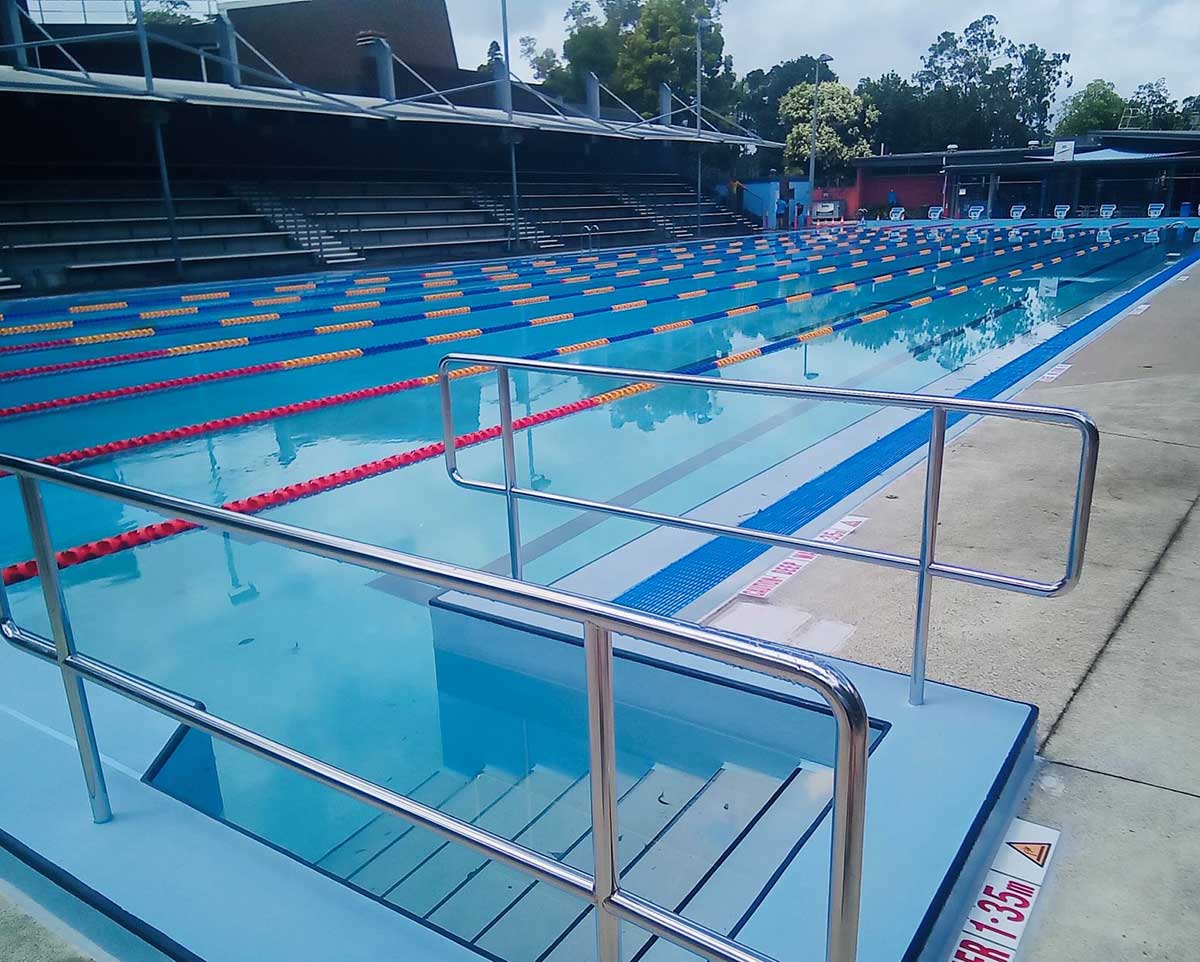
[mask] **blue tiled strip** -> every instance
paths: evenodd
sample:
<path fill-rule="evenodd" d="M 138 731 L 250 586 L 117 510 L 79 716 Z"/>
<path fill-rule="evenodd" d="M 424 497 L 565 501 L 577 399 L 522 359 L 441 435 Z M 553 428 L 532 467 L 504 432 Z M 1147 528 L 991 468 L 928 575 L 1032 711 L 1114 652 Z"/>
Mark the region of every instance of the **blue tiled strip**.
<path fill-rule="evenodd" d="M 928 413 L 899 427 L 752 516 L 743 526 L 755 530 L 789 534 L 807 525 L 874 478 L 927 444 L 930 429 Z M 665 616 L 672 616 L 767 551 L 770 547 L 731 538 L 717 538 L 708 542 L 625 591 L 615 600 L 620 604 Z M 1200 252 L 1180 261 L 963 390 L 957 397 L 976 400 L 994 398 L 1075 344 L 1183 270 L 1200 260 Z M 948 424 L 957 423 L 964 415 L 950 414 Z"/>

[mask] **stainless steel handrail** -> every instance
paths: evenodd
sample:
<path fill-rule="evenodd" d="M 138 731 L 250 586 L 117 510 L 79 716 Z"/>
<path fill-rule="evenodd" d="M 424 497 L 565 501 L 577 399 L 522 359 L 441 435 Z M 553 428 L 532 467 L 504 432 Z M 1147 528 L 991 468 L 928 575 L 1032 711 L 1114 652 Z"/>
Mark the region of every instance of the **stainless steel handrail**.
<path fill-rule="evenodd" d="M 923 704 L 933 578 L 939 578 L 1043 597 L 1059 596 L 1077 584 L 1084 557 L 1098 455 L 1099 433 L 1093 421 L 1081 412 L 1065 408 L 1009 402 L 969 400 L 955 397 L 821 387 L 519 359 L 485 354 L 453 353 L 442 358 L 439 369 L 446 467 L 452 480 L 463 487 L 501 494 L 506 498 L 512 576 L 520 580 L 522 571 L 519 501 L 529 500 L 708 534 L 737 538 L 771 546 L 804 550 L 917 573 L 918 583 L 909 701 L 913 705 Z M 515 369 L 574 377 L 589 376 L 647 384 L 931 411 L 931 420 L 920 554 L 916 557 L 777 534 L 536 490 L 517 484 L 509 371 Z M 1052 583 L 937 561 L 935 555 L 947 413 L 990 416 L 1068 427 L 1080 432 L 1081 445 L 1071 529 L 1063 575 Z M 497 371 L 504 481 L 500 483 L 464 478 L 458 470 L 451 385 L 454 366 L 487 366 Z"/>
<path fill-rule="evenodd" d="M 0 454 L 0 468 L 18 476 L 54 640 L 44 639 L 16 624 L 5 591 L 0 586 L 0 633 L 20 651 L 57 662 L 61 669 L 95 821 L 104 822 L 112 816 L 83 680 L 88 679 L 137 702 L 392 815 L 397 816 L 590 902 L 597 908 L 598 962 L 619 962 L 618 921 L 626 920 L 713 962 L 771 962 L 768 957 L 622 889 L 616 855 L 618 831 L 612 674 L 613 632 L 623 634 L 814 689 L 829 705 L 836 725 L 827 952 L 828 962 L 852 962 L 856 959 L 863 848 L 869 720 L 861 695 L 840 671 L 804 653 L 766 646 L 594 599 L 235 512 L 74 472 L 12 455 Z M 109 664 L 76 651 L 40 491 L 40 482 L 48 482 L 286 548 L 581 623 L 584 630 L 595 864 L 591 875 L 308 755 L 212 713 L 197 704 Z"/>

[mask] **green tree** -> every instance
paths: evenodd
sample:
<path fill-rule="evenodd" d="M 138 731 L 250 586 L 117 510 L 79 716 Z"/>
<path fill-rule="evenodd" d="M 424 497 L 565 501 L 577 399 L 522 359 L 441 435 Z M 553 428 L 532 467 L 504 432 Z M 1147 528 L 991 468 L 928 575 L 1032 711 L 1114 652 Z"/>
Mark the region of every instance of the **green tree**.
<path fill-rule="evenodd" d="M 481 64 L 476 68 L 477 72 L 491 75 L 493 70 L 493 65 L 503 59 L 501 46 L 498 41 L 492 40 L 488 47 L 485 62 Z"/>
<path fill-rule="evenodd" d="M 879 118 L 879 112 L 875 105 L 840 83 L 821 84 L 818 109 L 817 136 L 818 170 L 826 175 L 848 171 L 853 159 L 867 156 L 871 153 L 870 140 L 873 128 Z M 785 158 L 798 167 L 807 167 L 810 150 L 812 131 L 811 125 L 814 90 L 810 82 L 793 87 L 781 100 L 780 115 L 790 128 L 786 141 Z"/>
<path fill-rule="evenodd" d="M 826 62 L 820 62 L 810 54 L 782 62 L 765 71 L 760 69 L 750 71 L 738 84 L 736 90 L 736 120 L 766 139 L 780 141 L 786 137 L 788 130 L 779 115 L 779 104 L 784 94 L 798 84 L 813 81 L 819 68 L 821 83 L 834 82 L 839 79 Z"/>
<path fill-rule="evenodd" d="M 1127 103 L 1117 92 L 1114 83 L 1100 79 L 1089 82 L 1086 87 L 1067 98 L 1063 105 L 1061 117 L 1055 131 L 1055 137 L 1080 136 L 1092 130 L 1117 129 Z"/>
<path fill-rule="evenodd" d="M 703 19 L 709 21 L 709 26 L 702 28 L 702 96 L 705 105 L 719 112 L 727 111 L 733 100 L 734 78 L 731 59 L 724 56 L 724 42 L 718 18 L 720 7 L 705 0 L 644 0 L 635 26 L 624 36 L 617 59 L 616 85 L 624 99 L 647 117 L 657 114 L 659 84 L 666 83 L 684 100 L 696 89 L 695 62 L 697 21 Z"/>
<path fill-rule="evenodd" d="M 529 36 L 522 36 L 519 40 L 520 55 L 532 68 L 535 81 L 544 81 L 561 71 L 562 67 L 557 54 L 552 48 L 537 49 L 537 43 L 536 38 Z"/>
<path fill-rule="evenodd" d="M 942 32 L 930 47 L 913 79 L 927 95 L 949 90 L 955 96 L 935 98 L 955 105 L 958 123 L 945 125 L 953 132 L 952 140 L 964 147 L 1017 147 L 1036 135 L 1039 139 L 1048 133 L 1052 105 L 1060 88 L 1072 84 L 1066 69 L 1070 54 L 1048 52 L 1035 44 L 1017 44 L 1000 34 L 996 17 L 987 14 L 967 25 L 961 36 L 951 31 Z"/>
<path fill-rule="evenodd" d="M 1169 90 L 1164 77 L 1153 82 L 1145 83 L 1137 87 L 1129 100 L 1134 126 L 1144 129 L 1163 130 L 1187 129 L 1187 119 L 1178 102 L 1171 98 Z"/>
<path fill-rule="evenodd" d="M 201 19 L 193 15 L 188 0 L 146 0 L 143 12 L 144 22 L 149 25 L 187 25 L 201 23 Z"/>

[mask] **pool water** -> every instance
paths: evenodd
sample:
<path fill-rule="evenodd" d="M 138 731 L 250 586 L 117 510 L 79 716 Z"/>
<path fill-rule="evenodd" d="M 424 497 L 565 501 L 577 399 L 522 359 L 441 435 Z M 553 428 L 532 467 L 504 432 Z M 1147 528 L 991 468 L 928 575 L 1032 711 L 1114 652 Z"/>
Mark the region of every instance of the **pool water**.
<path fill-rule="evenodd" d="M 513 259 L 500 271 L 460 265 L 451 276 L 418 270 L 313 276 L 312 281 L 252 282 L 226 287 L 164 290 L 5 305 L 0 372 L 0 449 L 39 457 L 425 377 L 448 351 L 553 357 L 584 364 L 708 373 L 725 378 L 916 392 L 996 352 L 1025 350 L 1052 337 L 1090 305 L 1129 288 L 1163 264 L 1176 239 L 1148 245 L 1137 228 L 1113 226 L 1111 242 L 1098 242 L 1095 226 L 1068 223 L 1059 236 L 1042 227 L 922 230 L 860 229 L 657 248 L 626 257 Z M 447 656 L 435 646 L 427 591 L 362 570 L 204 531 L 193 531 L 66 567 L 63 579 L 79 650 L 205 702 L 209 709 L 356 773 L 407 790 L 447 766 L 449 704 L 466 705 L 495 687 L 475 677 L 451 693 Z M 682 514 L 872 414 L 871 409 L 661 387 L 559 416 L 517 435 L 520 482 L 559 493 Z M 361 399 L 262 416 L 246 424 L 192 430 L 187 437 L 131 443 L 116 454 L 67 462 L 87 473 L 214 504 L 242 499 L 439 442 L 441 425 L 437 386 L 423 382 Z M 504 501 L 452 485 L 440 457 L 429 457 L 266 510 L 270 518 L 461 564 L 507 571 Z M 362 821 L 362 811 L 346 799 L 217 745 L 224 818 L 314 860 Z M 521 513 L 528 580 L 550 584 L 647 532 L 645 525 L 530 504 Z M 91 541 L 160 520 L 144 511 L 49 488 L 44 492 L 56 549 Z M 594 378 L 536 374 L 513 377 L 516 416 L 553 409 L 621 386 Z M 500 415 L 495 375 L 483 373 L 452 382 L 458 435 L 495 426 Z M 0 564 L 15 564 L 32 556 L 14 480 L 0 481 Z M 498 441 L 462 447 L 459 468 L 470 477 L 499 480 L 502 468 Z M 7 589 L 18 621 L 47 631 L 35 578 Z M 573 741 L 576 764 L 562 763 L 542 789 L 556 798 L 582 776 L 581 742 Z M 632 785 L 654 766 L 649 752 L 624 766 Z M 771 775 L 786 780 L 790 764 L 772 756 Z M 477 777 L 489 763 L 480 757 L 458 767 Z M 477 729 L 484 747 L 510 737 Z M 124 302 L 110 310 L 69 310 L 102 302 Z M 760 355 L 753 350 L 787 339 L 790 346 Z M 115 392 L 110 399 L 84 401 L 90 392 Z M 279 318 L 220 323 L 266 313 Z M 318 355 L 322 362 L 278 363 Z M 921 300 L 965 286 L 958 295 Z"/>

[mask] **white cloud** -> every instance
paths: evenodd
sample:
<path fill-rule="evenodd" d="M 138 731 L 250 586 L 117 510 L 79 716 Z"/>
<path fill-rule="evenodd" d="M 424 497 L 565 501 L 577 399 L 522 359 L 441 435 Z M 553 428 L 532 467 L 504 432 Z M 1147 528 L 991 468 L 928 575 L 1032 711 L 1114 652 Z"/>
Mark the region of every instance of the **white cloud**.
<path fill-rule="evenodd" d="M 1164 77 L 1176 99 L 1200 93 L 1200 20 L 1196 0 L 1009 0 L 1004 4 L 971 0 L 927 0 L 919 6 L 908 0 L 865 0 L 855 5 L 798 4 L 787 0 L 725 0 L 722 19 L 727 51 L 732 54 L 738 75 L 805 53 L 827 52 L 834 56 L 837 73 L 848 83 L 894 69 L 906 78 L 918 68 L 920 56 L 941 30 L 959 30 L 976 17 L 991 12 L 999 16 L 1001 31 L 1018 42 L 1035 42 L 1052 51 L 1064 50 L 1072 54 L 1070 70 L 1078 87 L 1097 77 L 1113 81 L 1126 96 L 1140 83 Z M 470 68 L 482 61 L 490 40 L 500 37 L 500 0 L 447 0 L 461 66 Z M 515 60 L 517 37 L 532 33 L 543 46 L 560 46 L 564 30 L 562 18 L 568 0 L 510 0 L 510 30 Z"/>

